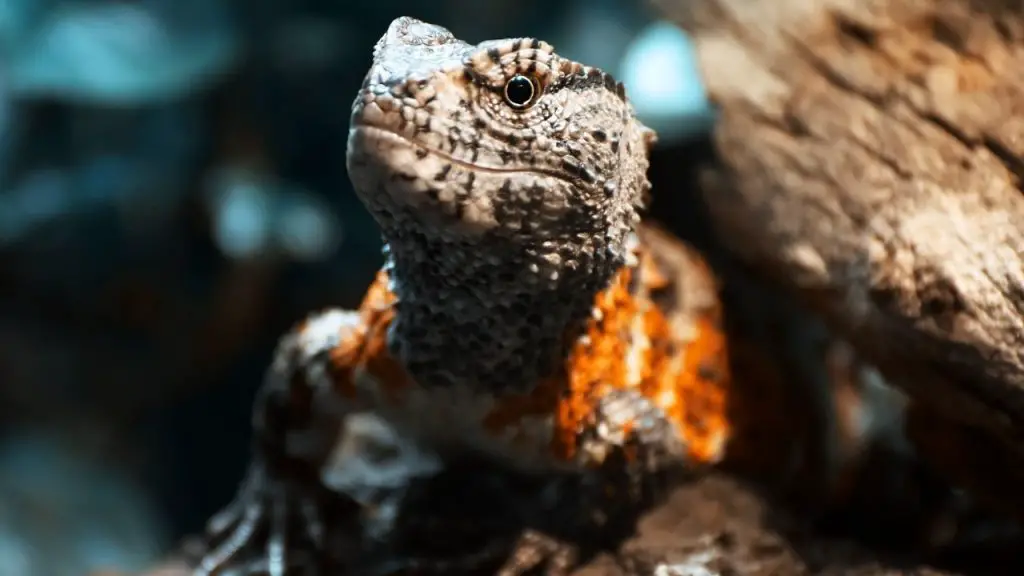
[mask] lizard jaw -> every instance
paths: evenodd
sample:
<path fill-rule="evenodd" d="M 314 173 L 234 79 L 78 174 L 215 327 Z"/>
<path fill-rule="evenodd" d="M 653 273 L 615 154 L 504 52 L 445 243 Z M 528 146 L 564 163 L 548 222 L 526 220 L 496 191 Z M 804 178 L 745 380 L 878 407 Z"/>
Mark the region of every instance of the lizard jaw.
<path fill-rule="evenodd" d="M 357 195 L 378 222 L 386 237 L 395 226 L 413 226 L 422 232 L 450 236 L 471 236 L 483 233 L 497 226 L 490 197 L 486 195 L 467 196 L 448 180 L 459 173 L 476 173 L 485 169 L 465 163 L 423 145 L 389 127 L 354 123 L 349 133 L 347 167 Z"/>

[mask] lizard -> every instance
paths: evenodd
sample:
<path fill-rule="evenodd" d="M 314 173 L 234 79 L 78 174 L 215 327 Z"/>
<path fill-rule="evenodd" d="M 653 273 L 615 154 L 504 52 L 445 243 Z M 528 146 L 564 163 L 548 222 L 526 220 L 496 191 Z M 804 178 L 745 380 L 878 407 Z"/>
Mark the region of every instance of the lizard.
<path fill-rule="evenodd" d="M 261 569 L 282 576 L 293 563 L 294 537 L 322 548 L 328 495 L 318 476 L 344 414 L 367 408 L 442 454 L 477 453 L 523 473 L 601 475 L 609 466 L 620 467 L 631 482 L 671 468 L 700 469 L 730 458 L 780 461 L 779 453 L 763 453 L 736 438 L 776 436 L 783 447 L 794 436 L 786 431 L 798 418 L 760 403 L 784 384 L 768 382 L 754 401 L 738 395 L 714 274 L 699 255 L 641 217 L 651 191 L 646 171 L 657 135 L 637 118 L 622 84 L 604 71 L 560 56 L 549 43 L 529 37 L 466 43 L 442 27 L 404 16 L 393 21 L 374 48 L 372 63 L 352 106 L 346 165 L 356 194 L 379 225 L 385 243 L 385 262 L 357 310 L 327 310 L 307 318 L 282 339 L 254 410 L 254 455 L 237 499 L 209 522 L 209 537 L 217 543 L 197 562 L 196 575 L 219 573 L 243 547 L 262 542 L 266 551 Z M 530 547 L 510 560 L 506 573 L 513 574 L 539 562 Z"/>

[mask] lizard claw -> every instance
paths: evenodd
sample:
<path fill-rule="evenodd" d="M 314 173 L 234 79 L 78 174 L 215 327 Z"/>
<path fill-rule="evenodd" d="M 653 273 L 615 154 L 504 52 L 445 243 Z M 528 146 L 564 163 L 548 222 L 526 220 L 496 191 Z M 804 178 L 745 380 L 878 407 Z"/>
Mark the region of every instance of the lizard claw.
<path fill-rule="evenodd" d="M 323 559 L 325 522 L 323 513 L 329 505 L 325 500 L 328 491 L 325 487 L 278 480 L 258 464 L 250 470 L 236 498 L 226 507 L 211 518 L 207 525 L 206 541 L 211 545 L 195 565 L 194 576 L 209 576 L 229 572 L 241 575 L 264 574 L 270 576 L 285 576 L 295 569 L 304 568 L 303 574 L 318 574 Z M 262 546 L 253 559 L 242 559 L 244 554 Z"/>

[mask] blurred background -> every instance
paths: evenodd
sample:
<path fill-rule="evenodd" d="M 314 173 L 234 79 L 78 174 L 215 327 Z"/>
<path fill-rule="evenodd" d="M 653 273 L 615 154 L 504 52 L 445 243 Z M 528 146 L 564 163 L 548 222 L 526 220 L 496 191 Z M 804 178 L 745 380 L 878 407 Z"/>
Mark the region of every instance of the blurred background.
<path fill-rule="evenodd" d="M 381 260 L 378 231 L 352 193 L 343 165 L 350 105 L 369 63 L 372 46 L 395 16 L 408 15 L 444 25 L 467 41 L 531 34 L 549 40 L 563 54 L 607 69 L 625 82 L 642 119 L 661 133 L 660 155 L 674 158 L 673 169 L 654 167 L 655 189 L 678 200 L 683 194 L 679 165 L 706 153 L 709 115 L 686 39 L 675 27 L 655 20 L 642 3 L 618 0 L 0 0 L 0 572 L 6 576 L 78 576 L 99 568 L 139 570 L 168 552 L 184 534 L 196 531 L 233 493 L 247 460 L 250 405 L 278 336 L 308 312 L 330 305 L 355 306 Z"/>

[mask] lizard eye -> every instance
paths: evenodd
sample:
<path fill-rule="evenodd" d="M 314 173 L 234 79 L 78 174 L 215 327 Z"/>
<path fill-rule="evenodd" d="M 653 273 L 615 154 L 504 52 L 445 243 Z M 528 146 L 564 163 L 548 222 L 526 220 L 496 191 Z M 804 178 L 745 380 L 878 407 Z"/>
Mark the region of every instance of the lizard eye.
<path fill-rule="evenodd" d="M 522 75 L 516 75 L 507 81 L 504 88 L 504 96 L 507 103 L 512 107 L 518 109 L 525 108 L 533 103 L 538 93 L 537 84 L 531 79 Z"/>

